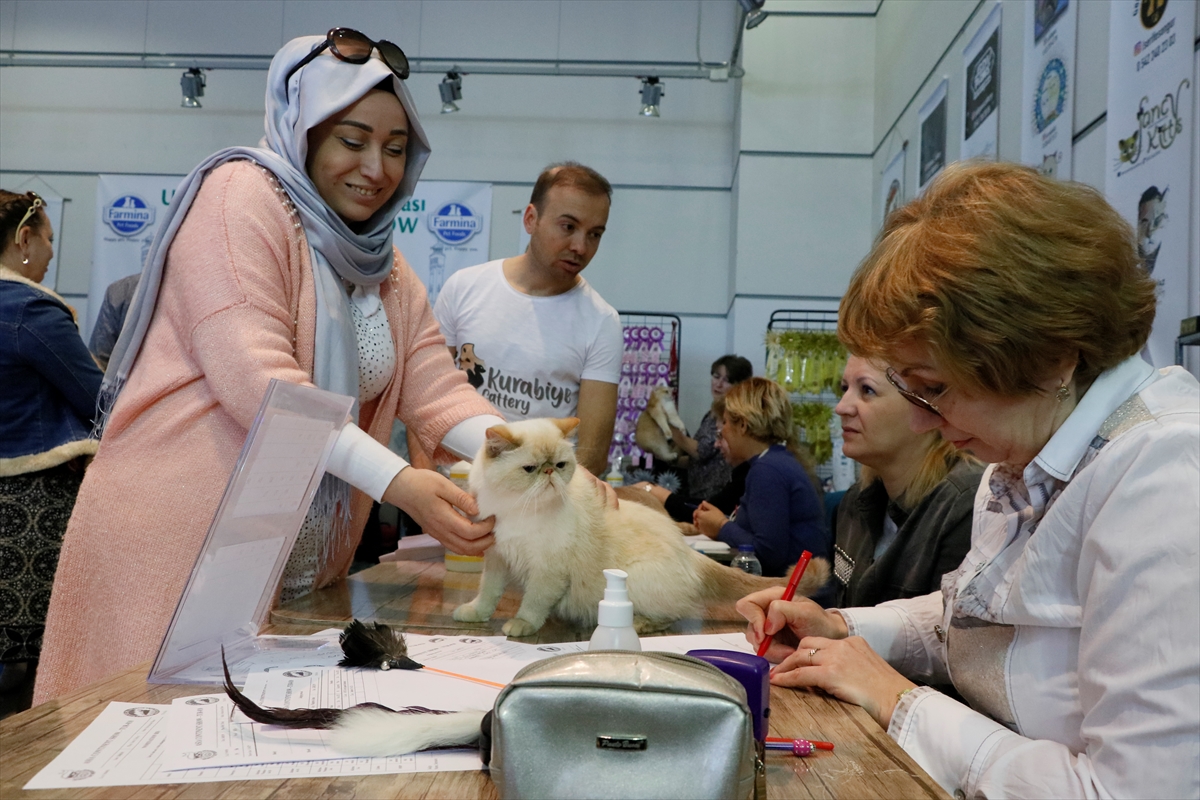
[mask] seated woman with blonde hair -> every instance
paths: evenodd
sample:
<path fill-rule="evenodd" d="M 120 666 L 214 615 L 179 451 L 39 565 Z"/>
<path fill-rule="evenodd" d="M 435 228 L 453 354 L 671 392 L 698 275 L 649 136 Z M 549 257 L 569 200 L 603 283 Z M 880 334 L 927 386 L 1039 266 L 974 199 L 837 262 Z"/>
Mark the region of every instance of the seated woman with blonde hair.
<path fill-rule="evenodd" d="M 770 679 L 777 685 L 818 688 L 864 708 L 933 779 L 956 798 L 1198 797 L 1200 786 L 1200 384 L 1179 366 L 1157 370 L 1139 357 L 1155 317 L 1155 283 L 1140 266 L 1133 228 L 1092 187 L 1049 179 L 1026 167 L 996 163 L 962 163 L 946 168 L 921 197 L 889 215 L 875 247 L 852 278 L 839 313 L 839 335 L 851 350 L 889 365 L 886 377 L 911 404 L 914 430 L 938 430 L 946 441 L 989 462 L 974 505 L 971 549 L 960 567 L 943 578 L 942 591 L 871 607 L 827 611 L 808 600 L 782 603 L 779 590 L 757 593 L 739 601 L 752 643 L 780 630 L 766 656 L 778 663 Z M 952 682 L 965 703 L 913 682 Z"/>
<path fill-rule="evenodd" d="M 935 431 L 915 432 L 909 425 L 910 405 L 887 380 L 883 368 L 860 356 L 850 355 L 842 377 L 842 396 L 835 409 L 841 420 L 844 454 L 863 465 L 860 482 L 846 493 L 834 512 L 834 547 L 835 605 L 870 606 L 893 599 L 920 596 L 938 589 L 943 574 L 957 568 L 970 548 L 973 501 L 984 469 L 972 456 L 957 450 Z"/>
<path fill-rule="evenodd" d="M 831 540 L 825 525 L 822 501 L 814 479 L 800 459 L 804 457 L 796 438 L 790 403 L 786 393 L 778 384 L 763 378 L 753 377 L 734 385 L 714 408 L 722 417 L 721 433 L 730 463 L 735 467 L 744 462 L 751 462 L 745 480 L 745 491 L 738 506 L 730 517 L 705 500 L 694 512 L 693 523 L 702 534 L 735 547 L 751 544 L 766 576 L 783 576 L 806 549 L 818 558 L 829 558 Z"/>

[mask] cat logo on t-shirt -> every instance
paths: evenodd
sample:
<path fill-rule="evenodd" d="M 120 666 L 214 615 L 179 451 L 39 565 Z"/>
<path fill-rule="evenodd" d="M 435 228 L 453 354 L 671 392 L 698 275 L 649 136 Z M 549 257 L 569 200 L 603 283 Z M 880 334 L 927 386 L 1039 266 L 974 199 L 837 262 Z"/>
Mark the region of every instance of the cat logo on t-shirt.
<path fill-rule="evenodd" d="M 483 385 L 486 363 L 474 353 L 474 343 L 464 343 L 459 352 L 458 360 L 460 369 L 466 372 L 469 384 L 477 390 Z"/>

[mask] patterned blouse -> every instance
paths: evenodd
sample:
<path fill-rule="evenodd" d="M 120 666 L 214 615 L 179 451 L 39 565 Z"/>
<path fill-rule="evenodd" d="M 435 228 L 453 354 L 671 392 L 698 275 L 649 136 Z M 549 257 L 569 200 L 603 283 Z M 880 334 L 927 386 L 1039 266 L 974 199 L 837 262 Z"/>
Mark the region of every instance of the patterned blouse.
<path fill-rule="evenodd" d="M 697 456 L 691 460 L 688 470 L 688 489 L 690 498 L 694 501 L 708 500 L 730 482 L 732 468 L 715 445 L 720 433 L 720 424 L 710 409 L 703 417 L 695 437 L 698 445 Z"/>

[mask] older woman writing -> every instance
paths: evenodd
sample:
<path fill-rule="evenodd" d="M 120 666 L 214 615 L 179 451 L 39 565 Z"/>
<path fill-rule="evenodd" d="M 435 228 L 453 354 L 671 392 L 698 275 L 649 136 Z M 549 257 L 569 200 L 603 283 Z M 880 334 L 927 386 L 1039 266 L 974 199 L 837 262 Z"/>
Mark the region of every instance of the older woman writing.
<path fill-rule="evenodd" d="M 445 460 L 473 455 L 488 426 L 502 421 L 453 366 L 419 281 L 392 243 L 392 223 L 400 204 L 411 194 L 430 149 L 406 86 L 407 60 L 398 47 L 347 29 L 334 29 L 326 36 L 295 39 L 279 50 L 268 72 L 266 135 L 261 148 L 229 148 L 209 157 L 184 179 L 154 242 L 105 379 L 101 401 L 108 414 L 99 452 L 83 483 L 67 532 L 50 605 L 36 703 L 151 658 L 162 638 L 270 379 L 310 385 L 358 398 L 356 419 L 341 431 L 326 474 L 288 562 L 279 591 L 285 599 L 337 580 L 346 574 L 374 497 L 401 507 L 453 551 L 478 554 L 491 542 L 491 521 L 472 522 L 455 511 L 477 512 L 473 498 L 433 471 L 412 469 L 384 447 L 397 417 L 420 429 L 426 451 Z"/>
<path fill-rule="evenodd" d="M 909 403 L 888 381 L 883 369 L 866 358 L 850 355 L 842 377 L 843 394 L 835 409 L 841 420 L 844 454 L 863 465 L 861 481 L 847 492 L 834 512 L 834 574 L 837 584 L 836 606 L 867 606 L 899 598 L 923 595 L 938 589 L 943 574 L 957 568 L 970 547 L 973 502 L 984 468 L 977 460 L 949 444 L 934 430 L 916 432 L 909 425 Z"/>
<path fill-rule="evenodd" d="M 945 439 L 991 463 L 975 502 L 972 547 L 961 567 L 944 578 L 942 592 L 865 608 L 825 611 L 806 601 L 782 603 L 772 591 L 741 600 L 751 640 L 786 627 L 768 656 L 779 662 L 771 678 L 777 685 L 817 687 L 863 707 L 942 786 L 961 797 L 1194 797 L 1200 794 L 1200 538 L 1200 385 L 1177 367 L 1157 371 L 1138 357 L 1155 317 L 1155 284 L 1139 267 L 1133 231 L 1093 188 L 1046 179 L 1028 168 L 1002 164 L 959 164 L 946 169 L 921 198 L 893 213 L 843 299 L 839 333 L 853 350 L 887 362 L 891 382 L 913 405 L 913 428 L 940 431 Z M 968 705 L 910 681 L 951 681 Z"/>

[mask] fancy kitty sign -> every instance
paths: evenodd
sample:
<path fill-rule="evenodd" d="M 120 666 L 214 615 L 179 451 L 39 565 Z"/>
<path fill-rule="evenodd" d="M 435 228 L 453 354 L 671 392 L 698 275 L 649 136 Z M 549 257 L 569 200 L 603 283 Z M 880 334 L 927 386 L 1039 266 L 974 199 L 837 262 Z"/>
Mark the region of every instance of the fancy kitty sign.
<path fill-rule="evenodd" d="M 1149 345 L 1149 355 L 1156 367 L 1172 364 L 1180 320 L 1189 314 L 1189 222 L 1192 218 L 1190 186 L 1195 89 L 1193 85 L 1193 37 L 1196 9 L 1195 0 L 1116 0 L 1111 4 L 1105 190 L 1108 201 L 1136 228 L 1139 254 L 1146 270 L 1159 283 L 1158 310 Z"/>

